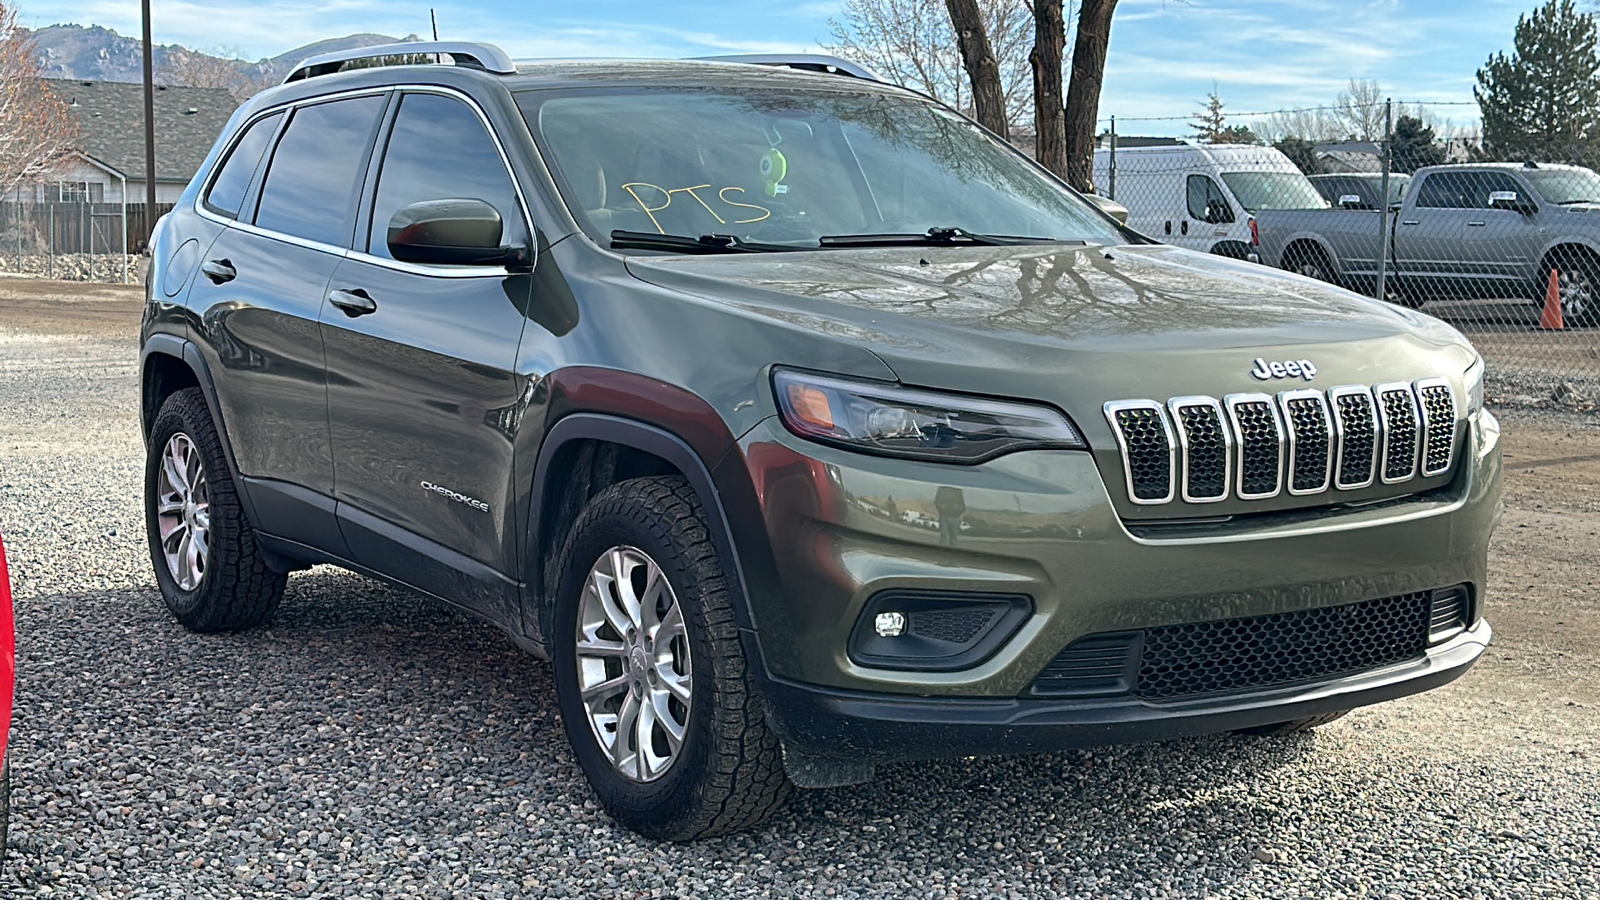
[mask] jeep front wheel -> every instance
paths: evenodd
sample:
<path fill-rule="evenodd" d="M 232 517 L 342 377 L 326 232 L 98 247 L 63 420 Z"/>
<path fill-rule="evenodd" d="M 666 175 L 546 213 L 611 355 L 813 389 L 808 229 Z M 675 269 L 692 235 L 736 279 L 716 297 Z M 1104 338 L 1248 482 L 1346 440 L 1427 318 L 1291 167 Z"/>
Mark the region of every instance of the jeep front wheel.
<path fill-rule="evenodd" d="M 682 477 L 653 477 L 627 481 L 608 488 L 590 502 L 573 527 L 566 545 L 551 644 L 558 700 L 569 741 L 603 808 L 624 827 L 656 840 L 685 840 L 736 831 L 758 824 L 778 808 L 790 792 L 777 738 L 770 730 L 743 651 L 731 593 L 694 492 Z"/>

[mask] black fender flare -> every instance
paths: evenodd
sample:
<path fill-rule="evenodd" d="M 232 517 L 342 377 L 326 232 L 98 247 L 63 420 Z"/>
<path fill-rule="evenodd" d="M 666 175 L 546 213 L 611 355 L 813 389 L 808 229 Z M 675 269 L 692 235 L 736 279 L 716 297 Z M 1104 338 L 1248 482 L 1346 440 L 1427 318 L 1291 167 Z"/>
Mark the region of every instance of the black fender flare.
<path fill-rule="evenodd" d="M 682 438 L 657 426 L 624 417 L 590 412 L 573 412 L 561 418 L 548 430 L 543 441 L 533 475 L 532 497 L 536 499 L 529 515 L 525 548 L 531 563 L 526 572 L 543 574 L 545 562 L 537 557 L 544 536 L 540 534 L 542 502 L 553 485 L 552 461 L 563 446 L 575 441 L 596 440 L 631 447 L 662 458 L 681 472 L 695 491 L 705 513 L 711 537 L 736 594 L 735 611 L 738 627 L 747 634 L 755 631 L 743 561 L 724 501 L 724 493 L 713 474 L 713 465 L 708 463 Z M 538 606 L 540 639 L 549 640 L 548 619 L 554 608 L 554 599 L 540 596 L 542 578 L 528 577 L 524 579 L 531 601 Z"/>
<path fill-rule="evenodd" d="M 156 412 L 145 397 L 150 359 L 158 355 L 174 358 L 185 364 L 193 373 L 205 399 L 210 414 L 215 425 L 231 477 L 235 485 L 244 485 L 217 397 L 214 381 L 199 348 L 193 341 L 172 334 L 158 333 L 148 336 L 140 351 L 140 396 L 141 434 L 147 439 Z M 259 522 L 249 491 L 240 489 L 237 493 L 251 522 Z"/>

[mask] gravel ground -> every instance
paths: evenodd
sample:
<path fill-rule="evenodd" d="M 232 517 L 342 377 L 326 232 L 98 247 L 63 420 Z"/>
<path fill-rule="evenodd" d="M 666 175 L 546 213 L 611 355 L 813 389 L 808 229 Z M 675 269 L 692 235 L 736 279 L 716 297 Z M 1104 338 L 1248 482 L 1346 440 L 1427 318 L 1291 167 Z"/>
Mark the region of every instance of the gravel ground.
<path fill-rule="evenodd" d="M 616 828 L 594 805 L 561 731 L 547 665 L 518 652 L 497 631 L 425 599 L 326 567 L 297 575 L 272 626 L 229 638 L 192 636 L 170 621 L 155 590 L 142 540 L 134 356 L 137 305 L 127 295 L 57 317 L 35 297 L 28 316 L 13 315 L 0 281 L 0 521 L 15 568 L 19 682 L 11 746 L 14 782 L 12 839 L 0 889 L 7 896 L 134 897 L 1056 897 L 1600 897 L 1600 579 L 1594 560 L 1600 521 L 1600 419 L 1546 411 L 1507 414 L 1511 488 L 1494 564 L 1496 646 L 1473 674 L 1441 691 L 1357 712 L 1315 734 L 1260 741 L 1227 736 L 1043 756 L 892 767 L 870 786 L 801 793 L 771 823 L 749 834 L 686 845 L 655 845 Z"/>

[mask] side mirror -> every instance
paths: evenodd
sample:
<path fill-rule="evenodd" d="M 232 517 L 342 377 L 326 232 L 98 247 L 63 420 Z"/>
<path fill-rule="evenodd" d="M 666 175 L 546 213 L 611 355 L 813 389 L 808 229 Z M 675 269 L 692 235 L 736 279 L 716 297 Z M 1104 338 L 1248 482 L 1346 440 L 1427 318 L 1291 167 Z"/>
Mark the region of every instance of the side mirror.
<path fill-rule="evenodd" d="M 1526 215 L 1537 211 L 1537 207 L 1532 202 L 1521 200 L 1518 193 L 1514 191 L 1491 191 L 1488 196 L 1488 208 L 1518 212 Z"/>
<path fill-rule="evenodd" d="M 1123 205 L 1114 200 L 1094 194 L 1084 194 L 1084 198 L 1101 211 L 1122 225 L 1126 226 L 1130 211 Z"/>
<path fill-rule="evenodd" d="M 1356 194 L 1344 194 L 1339 196 L 1338 201 L 1338 206 L 1343 209 L 1361 209 L 1365 207 L 1361 197 Z"/>
<path fill-rule="evenodd" d="M 397 261 L 428 264 L 455 265 L 507 266 L 525 264 L 526 251 L 521 248 L 502 246 L 503 222 L 497 210 L 485 201 L 474 199 L 443 199 L 412 204 L 395 213 L 388 224 L 387 245 L 391 255 Z"/>

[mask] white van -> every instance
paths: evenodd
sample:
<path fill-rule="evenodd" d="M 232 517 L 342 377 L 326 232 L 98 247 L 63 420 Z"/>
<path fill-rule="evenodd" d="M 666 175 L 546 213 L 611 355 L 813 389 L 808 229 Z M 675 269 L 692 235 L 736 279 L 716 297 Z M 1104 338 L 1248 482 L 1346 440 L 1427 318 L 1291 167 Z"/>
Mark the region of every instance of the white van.
<path fill-rule="evenodd" d="M 1162 146 L 1118 147 L 1115 156 L 1115 173 L 1111 171 L 1112 154 L 1109 148 L 1094 151 L 1094 180 L 1096 192 L 1117 201 L 1129 209 L 1128 226 L 1161 242 L 1242 259 L 1253 259 L 1256 248 L 1251 216 L 1258 209 L 1327 208 L 1328 204 L 1298 168 L 1286 156 L 1274 148 L 1255 145 L 1206 144 L 1184 141 Z"/>

